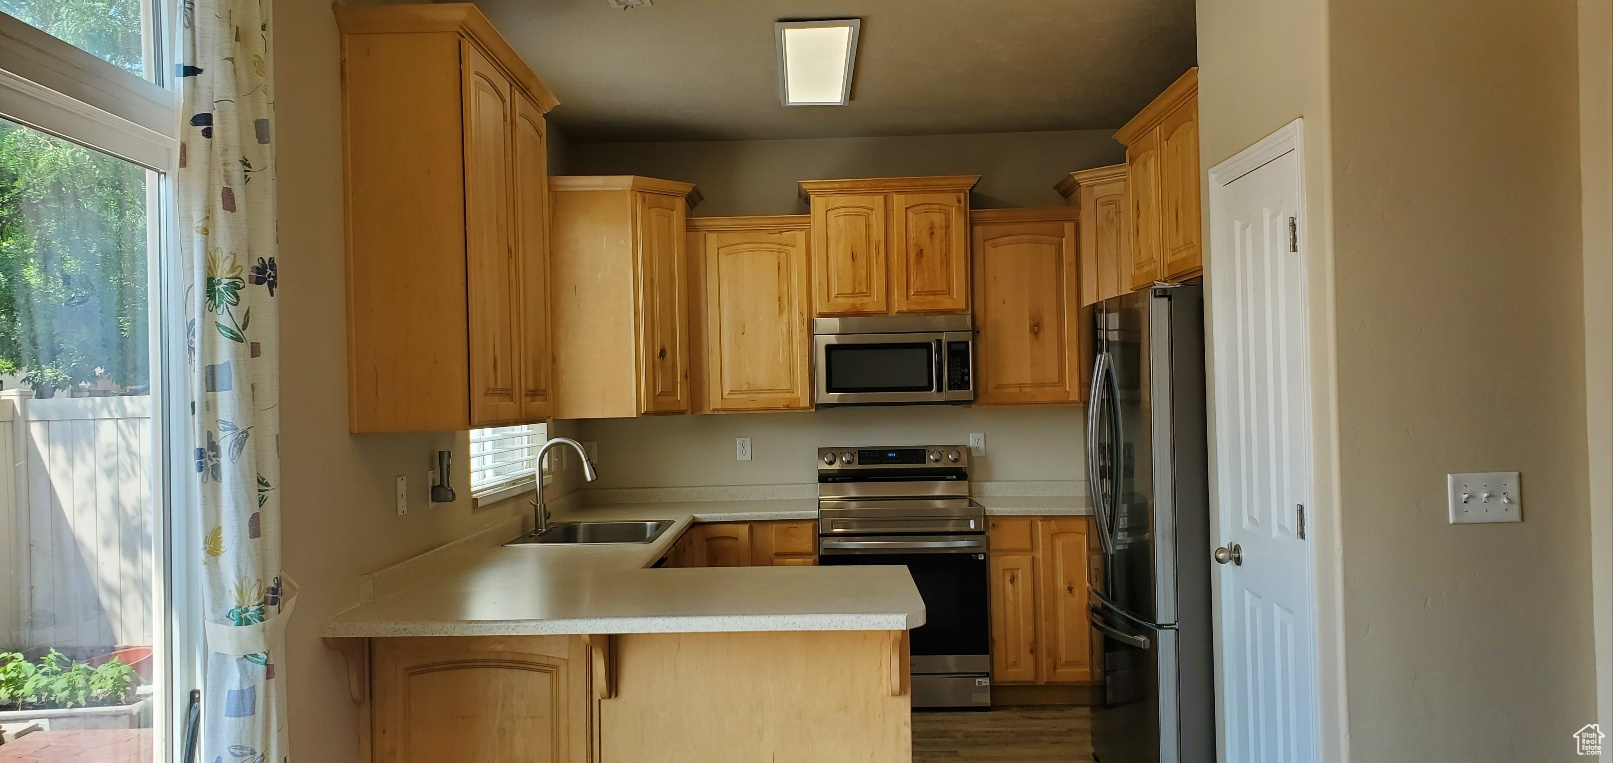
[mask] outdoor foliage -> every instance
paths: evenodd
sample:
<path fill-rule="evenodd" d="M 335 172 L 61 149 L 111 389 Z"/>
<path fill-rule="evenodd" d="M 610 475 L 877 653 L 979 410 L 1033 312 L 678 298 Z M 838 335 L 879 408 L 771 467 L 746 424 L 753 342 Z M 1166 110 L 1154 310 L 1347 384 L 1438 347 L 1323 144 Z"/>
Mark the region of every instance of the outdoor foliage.
<path fill-rule="evenodd" d="M 79 382 L 96 382 L 101 373 L 124 388 L 148 384 L 146 172 L 141 168 L 38 131 L 0 120 L 0 374 L 22 374 L 45 394 Z M 0 9 L 138 75 L 142 68 L 140 4 L 135 0 L 0 0 Z"/>
<path fill-rule="evenodd" d="M 53 650 L 36 664 L 26 660 L 21 653 L 0 653 L 0 709 L 49 709 L 128 704 L 133 698 L 139 679 L 134 669 L 115 658 L 98 667 L 91 667 L 88 663 L 71 661 L 58 652 Z"/>

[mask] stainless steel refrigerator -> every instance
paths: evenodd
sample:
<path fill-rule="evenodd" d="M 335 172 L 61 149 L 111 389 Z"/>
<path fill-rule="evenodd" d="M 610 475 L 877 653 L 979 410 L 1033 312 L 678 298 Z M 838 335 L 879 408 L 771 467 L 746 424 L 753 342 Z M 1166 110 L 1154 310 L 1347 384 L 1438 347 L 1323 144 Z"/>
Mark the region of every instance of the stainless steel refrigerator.
<path fill-rule="evenodd" d="M 1158 286 L 1107 300 L 1094 307 L 1095 356 L 1087 430 L 1087 469 L 1103 575 L 1092 583 L 1089 617 L 1103 645 L 1102 700 L 1092 711 L 1093 758 L 1101 763 L 1205 763 L 1216 759 L 1211 615 L 1205 371 L 1202 287 L 1195 283 L 1177 286 Z"/>

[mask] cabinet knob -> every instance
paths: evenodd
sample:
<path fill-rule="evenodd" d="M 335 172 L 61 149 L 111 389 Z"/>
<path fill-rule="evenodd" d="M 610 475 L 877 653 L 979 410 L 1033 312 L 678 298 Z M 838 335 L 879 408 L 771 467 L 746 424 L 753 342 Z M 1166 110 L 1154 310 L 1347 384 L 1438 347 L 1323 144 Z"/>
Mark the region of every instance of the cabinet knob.
<path fill-rule="evenodd" d="M 658 355 L 658 359 L 664 361 L 667 357 L 667 350 L 663 347 L 659 349 Z"/>

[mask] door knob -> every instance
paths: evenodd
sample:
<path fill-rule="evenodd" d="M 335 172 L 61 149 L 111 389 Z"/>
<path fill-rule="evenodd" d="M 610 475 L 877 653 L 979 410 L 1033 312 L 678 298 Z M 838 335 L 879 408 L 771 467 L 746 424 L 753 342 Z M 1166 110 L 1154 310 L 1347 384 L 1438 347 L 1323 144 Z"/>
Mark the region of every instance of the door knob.
<path fill-rule="evenodd" d="M 1235 543 L 1229 547 L 1225 546 L 1216 548 L 1213 553 L 1213 557 L 1216 562 L 1224 565 L 1230 563 L 1236 566 L 1241 566 L 1242 561 L 1241 546 Z"/>

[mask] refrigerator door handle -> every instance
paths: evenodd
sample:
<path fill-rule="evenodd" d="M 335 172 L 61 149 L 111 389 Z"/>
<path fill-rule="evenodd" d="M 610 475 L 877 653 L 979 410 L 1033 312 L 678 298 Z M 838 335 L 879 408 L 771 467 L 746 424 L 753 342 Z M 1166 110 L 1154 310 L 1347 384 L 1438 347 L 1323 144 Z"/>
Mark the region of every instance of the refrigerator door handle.
<path fill-rule="evenodd" d="M 1111 638 L 1138 649 L 1147 650 L 1151 648 L 1151 642 L 1147 637 L 1138 635 L 1128 634 L 1108 624 L 1096 609 L 1089 609 L 1089 621 L 1093 627 Z"/>
<path fill-rule="evenodd" d="M 1098 509 L 1100 515 L 1107 512 L 1100 529 L 1108 542 L 1108 547 L 1112 550 L 1116 544 L 1121 496 L 1119 476 L 1126 471 L 1123 463 L 1125 435 L 1121 411 L 1116 365 L 1111 357 L 1104 367 L 1106 374 L 1106 405 L 1111 431 L 1110 447 L 1113 451 L 1110 461 L 1113 472 L 1112 489 L 1107 495 L 1106 506 Z"/>
<path fill-rule="evenodd" d="M 1099 432 L 1102 422 L 1104 404 L 1107 399 L 1102 389 L 1107 378 L 1106 367 L 1110 361 L 1109 353 L 1103 352 L 1096 357 L 1090 392 L 1092 403 L 1088 410 L 1086 450 L 1089 488 L 1102 549 L 1106 556 L 1113 556 L 1114 550 L 1105 515 L 1105 507 L 1108 502 L 1101 473 L 1101 461 L 1099 451 Z"/>

